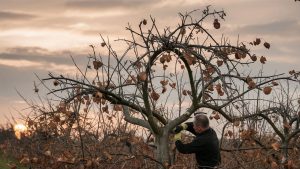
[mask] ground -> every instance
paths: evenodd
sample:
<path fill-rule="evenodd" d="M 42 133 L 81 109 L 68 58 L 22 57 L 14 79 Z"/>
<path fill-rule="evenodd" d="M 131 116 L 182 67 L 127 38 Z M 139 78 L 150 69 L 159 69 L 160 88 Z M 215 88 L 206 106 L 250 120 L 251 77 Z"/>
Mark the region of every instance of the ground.
<path fill-rule="evenodd" d="M 0 169 L 11 169 L 8 164 L 17 164 L 17 168 L 15 169 L 27 169 L 26 167 L 22 167 L 20 164 L 19 165 L 17 160 L 10 157 L 5 156 L 0 150 Z"/>

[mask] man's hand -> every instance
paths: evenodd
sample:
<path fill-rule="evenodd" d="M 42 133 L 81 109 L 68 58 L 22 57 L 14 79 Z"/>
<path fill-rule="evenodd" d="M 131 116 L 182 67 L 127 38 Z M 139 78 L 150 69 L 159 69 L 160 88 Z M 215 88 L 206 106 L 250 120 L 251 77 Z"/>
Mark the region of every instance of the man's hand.
<path fill-rule="evenodd" d="M 173 140 L 175 143 L 177 140 L 181 140 L 181 132 L 180 132 L 176 134 L 175 133 Z"/>
<path fill-rule="evenodd" d="M 182 131 L 182 130 L 186 130 L 188 127 L 188 125 L 184 123 L 183 123 L 180 125 L 175 127 L 172 131 L 175 135 L 176 134 Z"/>

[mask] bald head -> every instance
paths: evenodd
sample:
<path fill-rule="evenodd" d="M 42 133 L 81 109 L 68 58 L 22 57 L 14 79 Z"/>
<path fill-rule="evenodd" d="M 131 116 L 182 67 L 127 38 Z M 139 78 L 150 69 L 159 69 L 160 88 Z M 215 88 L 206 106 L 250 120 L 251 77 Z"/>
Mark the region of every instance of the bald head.
<path fill-rule="evenodd" d="M 209 126 L 209 120 L 207 116 L 203 114 L 197 114 L 194 118 L 194 126 L 204 128 L 208 128 Z"/>

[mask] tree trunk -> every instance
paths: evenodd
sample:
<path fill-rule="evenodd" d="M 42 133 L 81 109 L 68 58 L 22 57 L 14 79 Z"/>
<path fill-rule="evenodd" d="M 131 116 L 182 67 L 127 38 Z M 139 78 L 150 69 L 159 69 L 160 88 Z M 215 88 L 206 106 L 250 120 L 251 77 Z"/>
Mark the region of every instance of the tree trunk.
<path fill-rule="evenodd" d="M 155 144 L 157 148 L 156 149 L 155 156 L 156 160 L 160 162 L 159 166 L 156 168 L 165 168 L 170 165 L 171 165 L 170 151 L 169 142 L 169 134 L 167 133 L 162 134 L 164 135 L 156 135 L 155 138 Z"/>

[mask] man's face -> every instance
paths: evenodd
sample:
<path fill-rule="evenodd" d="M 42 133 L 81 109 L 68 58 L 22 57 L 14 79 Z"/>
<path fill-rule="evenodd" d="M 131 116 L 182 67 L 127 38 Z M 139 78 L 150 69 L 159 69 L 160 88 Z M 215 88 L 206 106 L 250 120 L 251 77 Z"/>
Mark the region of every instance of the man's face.
<path fill-rule="evenodd" d="M 196 133 L 200 133 L 204 131 L 204 129 L 200 126 L 196 126 L 194 123 L 193 127 Z"/>

